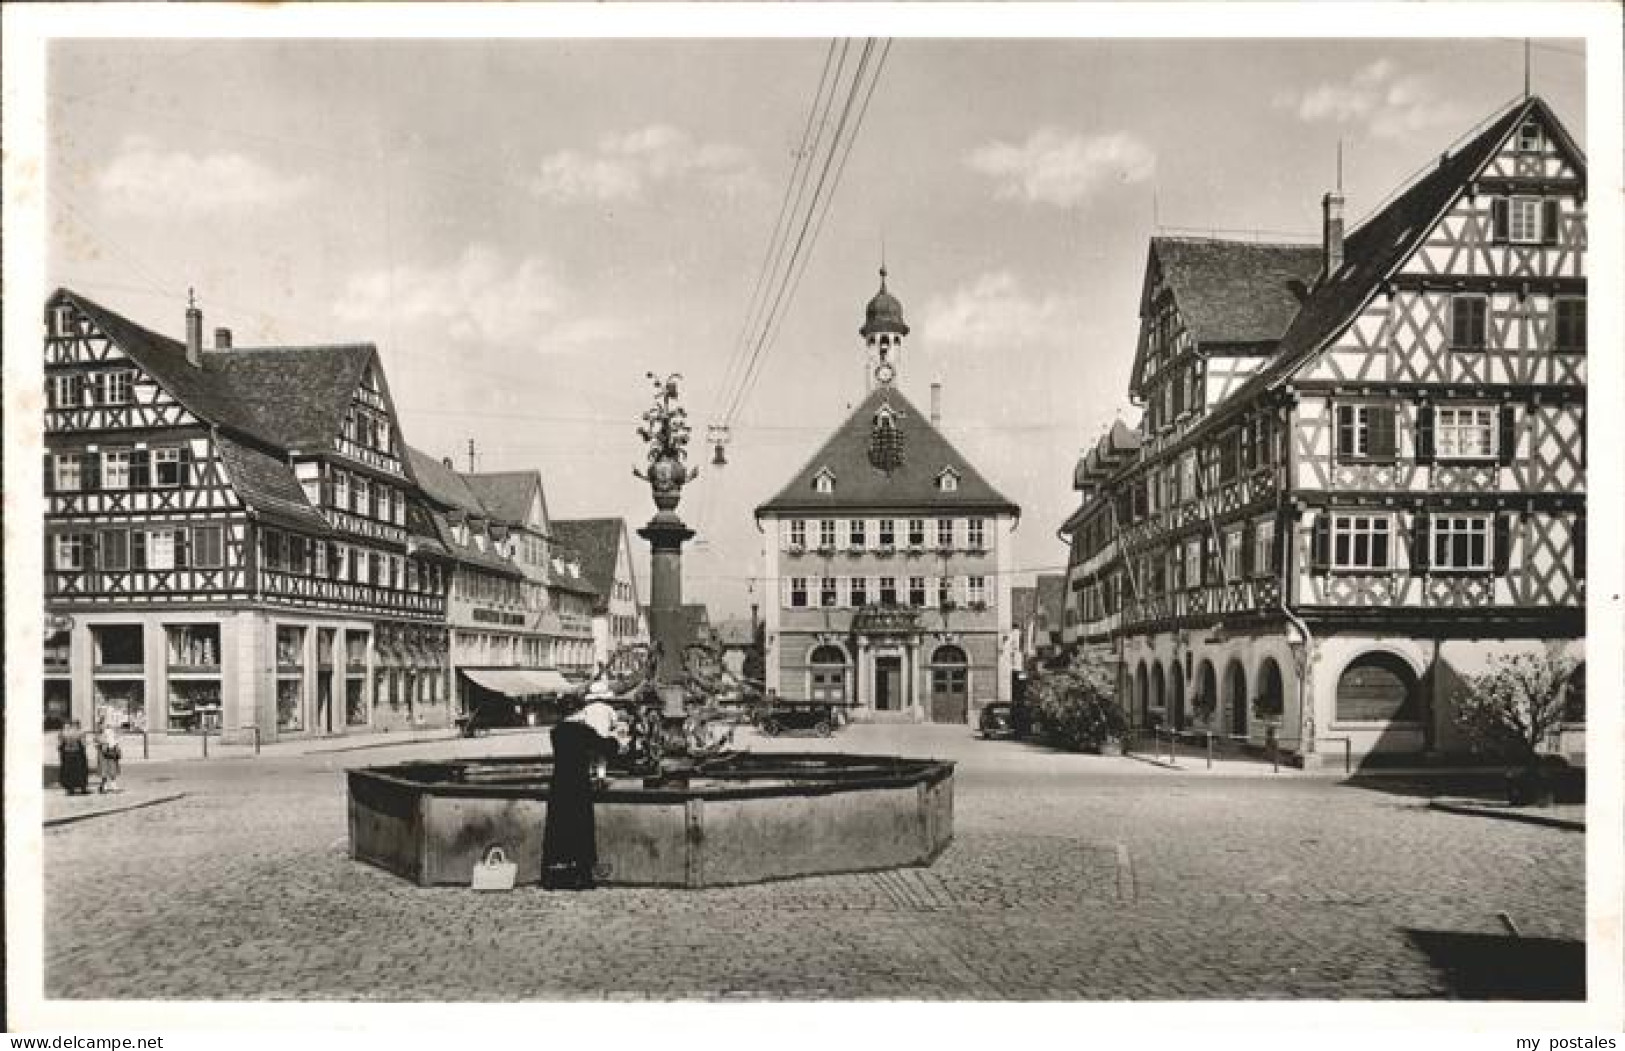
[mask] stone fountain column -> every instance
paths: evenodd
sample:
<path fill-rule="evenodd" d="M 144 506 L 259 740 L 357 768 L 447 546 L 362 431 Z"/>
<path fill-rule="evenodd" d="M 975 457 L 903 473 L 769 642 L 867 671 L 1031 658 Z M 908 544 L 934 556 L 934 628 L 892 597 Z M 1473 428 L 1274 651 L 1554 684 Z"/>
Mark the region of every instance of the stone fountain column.
<path fill-rule="evenodd" d="M 685 411 L 677 406 L 677 375 L 661 379 L 649 373 L 654 386 L 654 405 L 644 413 L 639 435 L 648 443 L 648 470 L 633 473 L 649 483 L 657 514 L 637 533 L 651 544 L 651 590 L 649 619 L 652 639 L 659 647 L 659 660 L 655 673 L 656 683 L 675 684 L 684 671 L 684 651 L 691 641 L 690 627 L 682 613 L 681 545 L 696 534 L 675 514 L 683 486 L 698 476 L 698 470 L 685 465 L 689 429 Z"/>

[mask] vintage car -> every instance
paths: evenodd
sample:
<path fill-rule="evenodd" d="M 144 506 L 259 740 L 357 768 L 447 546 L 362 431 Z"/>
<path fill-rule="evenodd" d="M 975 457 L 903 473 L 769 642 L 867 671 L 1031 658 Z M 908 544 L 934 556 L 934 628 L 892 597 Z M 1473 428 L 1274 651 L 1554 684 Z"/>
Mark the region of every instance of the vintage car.
<path fill-rule="evenodd" d="M 977 734 L 984 739 L 1008 738 L 1012 739 L 1017 737 L 1013 708 L 1010 703 L 1000 702 L 989 704 L 981 709 Z"/>
<path fill-rule="evenodd" d="M 762 732 L 770 736 L 793 730 L 810 730 L 821 737 L 827 737 L 846 722 L 844 706 L 833 702 L 775 700 L 761 711 L 757 723 Z"/>

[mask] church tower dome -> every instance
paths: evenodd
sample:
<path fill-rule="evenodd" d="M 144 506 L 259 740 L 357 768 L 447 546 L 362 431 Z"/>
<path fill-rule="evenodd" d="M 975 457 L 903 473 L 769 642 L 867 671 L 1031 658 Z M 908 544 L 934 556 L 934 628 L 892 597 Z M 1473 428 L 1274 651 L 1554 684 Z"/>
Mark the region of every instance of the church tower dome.
<path fill-rule="evenodd" d="M 909 326 L 904 322 L 902 306 L 898 299 L 889 292 L 886 285 L 887 271 L 884 265 L 880 268 L 880 289 L 867 305 L 865 322 L 859 332 L 870 345 L 875 345 L 882 337 L 891 336 L 896 338 L 887 343 L 894 343 L 909 333 Z"/>

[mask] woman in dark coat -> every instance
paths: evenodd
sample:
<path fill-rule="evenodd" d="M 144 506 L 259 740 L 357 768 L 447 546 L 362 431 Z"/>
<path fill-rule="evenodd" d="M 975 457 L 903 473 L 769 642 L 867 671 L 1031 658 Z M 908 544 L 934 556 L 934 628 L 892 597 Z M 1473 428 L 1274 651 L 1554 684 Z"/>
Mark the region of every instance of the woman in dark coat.
<path fill-rule="evenodd" d="M 594 703 L 577 710 L 552 728 L 553 771 L 545 819 L 542 856 L 542 884 L 545 889 L 583 890 L 593 888 L 597 856 L 592 774 L 595 760 L 615 754 L 618 746 L 612 730 L 613 711 L 607 704 Z"/>
<path fill-rule="evenodd" d="M 62 727 L 59 737 L 59 780 L 62 787 L 70 794 L 87 794 L 89 772 L 87 747 L 82 728 L 77 720 L 70 720 Z"/>

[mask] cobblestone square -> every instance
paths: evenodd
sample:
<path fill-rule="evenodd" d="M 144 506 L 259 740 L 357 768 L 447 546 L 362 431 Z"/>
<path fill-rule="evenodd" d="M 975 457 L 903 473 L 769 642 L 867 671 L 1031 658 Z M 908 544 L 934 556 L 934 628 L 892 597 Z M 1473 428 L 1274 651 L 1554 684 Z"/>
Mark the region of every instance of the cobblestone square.
<path fill-rule="evenodd" d="M 573 896 L 524 887 L 504 895 L 421 888 L 348 858 L 343 769 L 420 757 L 536 751 L 546 739 L 538 733 L 341 752 L 133 764 L 127 772 L 131 800 L 184 794 L 180 799 L 45 830 L 45 994 L 51 998 L 384 1001 L 503 1001 L 600 998 L 1066 999 L 1439 998 L 1485 995 L 1428 947 L 1461 935 L 1508 939 L 1503 912 L 1533 948 L 1584 938 L 1583 836 L 1572 831 L 1429 810 L 1422 799 L 1264 767 L 1165 770 L 1136 759 L 1063 755 L 1020 743 L 975 741 L 966 728 L 857 726 L 831 741 L 745 737 L 750 747 L 942 756 L 958 761 L 955 842 L 933 867 L 697 891 L 611 889 Z"/>

